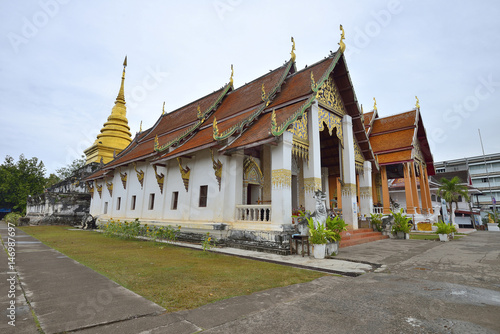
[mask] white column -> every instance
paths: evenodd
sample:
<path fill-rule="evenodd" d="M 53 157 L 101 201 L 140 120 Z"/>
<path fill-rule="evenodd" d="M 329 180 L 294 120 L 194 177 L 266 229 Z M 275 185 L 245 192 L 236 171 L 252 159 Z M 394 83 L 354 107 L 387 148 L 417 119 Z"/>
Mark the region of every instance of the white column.
<path fill-rule="evenodd" d="M 221 189 L 224 191 L 224 198 L 223 221 L 235 221 L 236 213 L 236 205 L 243 204 L 243 166 L 244 156 L 243 152 L 239 151 L 227 159 L 227 168 L 224 164 Z"/>
<path fill-rule="evenodd" d="M 342 188 L 342 212 L 343 218 L 347 224 L 349 224 L 352 229 L 358 229 L 357 208 L 357 201 L 356 197 L 357 193 L 356 178 L 355 161 L 354 141 L 352 123 L 352 119 L 349 115 L 345 115 L 342 120 L 342 125 L 344 141 L 343 154 L 342 153 L 343 179 L 344 184 Z"/>
<path fill-rule="evenodd" d="M 313 198 L 315 190 L 322 190 L 321 177 L 321 164 L 320 139 L 318 115 L 318 106 L 317 101 L 312 106 L 309 113 L 308 126 L 309 154 L 309 162 L 304 161 L 303 167 L 304 169 L 304 177 L 305 209 L 314 212 L 316 208 L 316 200 Z"/>
<path fill-rule="evenodd" d="M 372 183 L 372 171 L 371 162 L 365 161 L 363 165 L 363 173 L 360 177 L 360 208 L 361 214 L 365 216 L 365 217 L 369 217 L 373 209 Z"/>
<path fill-rule="evenodd" d="M 328 167 L 323 167 L 321 168 L 322 176 L 322 189 L 323 191 L 326 195 L 326 208 L 329 209 L 330 209 L 331 205 L 330 201 L 329 184 L 329 172 Z"/>
<path fill-rule="evenodd" d="M 292 223 L 291 214 L 292 214 L 291 169 L 292 146 L 293 134 L 287 131 L 285 131 L 281 137 L 278 145 L 271 148 L 272 168 L 272 189 L 271 196 L 272 214 L 272 223 L 279 225 Z"/>

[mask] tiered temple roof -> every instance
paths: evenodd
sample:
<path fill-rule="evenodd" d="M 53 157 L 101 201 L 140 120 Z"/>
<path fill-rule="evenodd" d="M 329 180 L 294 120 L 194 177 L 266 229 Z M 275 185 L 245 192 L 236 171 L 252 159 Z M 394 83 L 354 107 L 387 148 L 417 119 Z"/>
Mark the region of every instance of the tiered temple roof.
<path fill-rule="evenodd" d="M 365 115 L 365 131 L 369 134 L 374 154 L 377 156 L 377 160 L 380 165 L 390 165 L 418 160 L 426 164 L 428 175 L 435 175 L 434 163 L 419 108 L 413 110 L 395 115 L 382 118 L 377 118 L 378 114 L 374 111 Z"/>
<path fill-rule="evenodd" d="M 211 147 L 217 148 L 221 153 L 225 153 L 274 141 L 296 121 L 301 119 L 305 111 L 319 98 L 321 86 L 328 80 L 332 80 L 338 89 L 340 101 L 336 101 L 344 108 L 343 113 L 352 116 L 354 131 L 363 158 L 376 164 L 367 135 L 364 130 L 364 121 L 352 85 L 341 49 L 315 64 L 297 72 L 294 57 L 281 66 L 237 89 L 233 89 L 232 75 L 229 83 L 220 89 L 183 107 L 161 116 L 153 127 L 137 134 L 129 146 L 112 161 L 104 166 L 103 170 L 92 175 L 89 179 L 101 178 L 105 172 L 127 164 L 148 159 L 154 163 L 161 164 L 165 161 Z M 335 106 L 321 105 L 325 108 L 335 112 Z"/>

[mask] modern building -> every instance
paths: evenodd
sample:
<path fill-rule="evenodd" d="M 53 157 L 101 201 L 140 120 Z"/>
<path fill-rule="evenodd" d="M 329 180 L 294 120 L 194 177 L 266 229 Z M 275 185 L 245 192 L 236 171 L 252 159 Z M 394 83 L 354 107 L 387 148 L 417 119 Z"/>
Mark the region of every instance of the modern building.
<path fill-rule="evenodd" d="M 444 161 L 436 163 L 437 178 L 440 173 L 467 170 L 470 176 L 471 186 L 478 189 L 481 193 L 474 196 L 474 206 L 481 208 L 484 217 L 486 211 L 492 211 L 494 201 L 500 197 L 500 153 L 484 155 Z"/>

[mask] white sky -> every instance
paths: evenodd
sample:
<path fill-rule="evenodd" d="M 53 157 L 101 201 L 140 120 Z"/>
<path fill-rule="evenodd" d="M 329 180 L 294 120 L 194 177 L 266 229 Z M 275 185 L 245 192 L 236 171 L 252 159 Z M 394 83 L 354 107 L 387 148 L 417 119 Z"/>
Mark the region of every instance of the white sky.
<path fill-rule="evenodd" d="M 134 135 L 142 119 L 144 129 L 152 126 L 161 114 L 164 100 L 167 112 L 178 108 L 223 86 L 230 78 L 230 65 L 234 64 L 234 84 L 238 87 L 283 64 L 290 56 L 291 36 L 295 37 L 298 69 L 318 61 L 339 47 L 339 23 L 345 28 L 347 64 L 358 99 L 366 112 L 372 109 L 374 96 L 381 117 L 413 109 L 416 94 L 420 100 L 421 111 L 435 161 L 459 158 L 481 154 L 478 132 L 480 127 L 487 154 L 500 152 L 499 110 L 500 100 L 500 4 L 497 0 L 471 1 L 265 1 L 233 0 L 185 1 L 117 1 L 76 0 L 0 1 L 0 162 L 9 154 L 17 160 L 20 154 L 42 159 L 50 173 L 84 154 L 83 150 L 90 146 L 109 115 L 119 89 L 123 58 L 129 55 L 125 86 L 129 124 Z"/>

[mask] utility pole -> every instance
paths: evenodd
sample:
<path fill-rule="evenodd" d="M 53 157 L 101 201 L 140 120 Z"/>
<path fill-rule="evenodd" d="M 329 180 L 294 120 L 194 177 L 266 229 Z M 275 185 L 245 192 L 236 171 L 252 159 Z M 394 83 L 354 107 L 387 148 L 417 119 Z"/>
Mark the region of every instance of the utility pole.
<path fill-rule="evenodd" d="M 478 130 L 479 136 L 482 149 L 484 163 L 487 176 L 490 194 L 492 202 L 493 210 L 494 215 L 496 216 L 496 201 L 493 195 L 493 193 L 491 187 L 490 178 L 486 161 L 485 153 L 481 135 L 480 130 L 479 128 Z"/>

